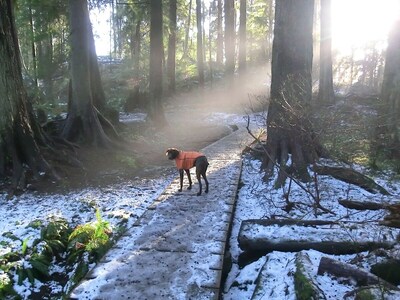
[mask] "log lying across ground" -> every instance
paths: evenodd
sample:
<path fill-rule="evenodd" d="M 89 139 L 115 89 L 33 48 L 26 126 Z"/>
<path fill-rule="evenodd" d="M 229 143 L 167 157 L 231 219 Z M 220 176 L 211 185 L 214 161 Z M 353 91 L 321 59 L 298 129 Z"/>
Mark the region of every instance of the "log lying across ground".
<path fill-rule="evenodd" d="M 326 297 L 324 293 L 319 287 L 317 283 L 312 275 L 312 265 L 311 261 L 309 257 L 306 253 L 302 252 L 298 252 L 296 255 L 296 271 L 294 275 L 294 279 L 296 295 L 297 299 L 307 299 L 326 300 Z"/>
<path fill-rule="evenodd" d="M 319 266 L 318 271 L 318 275 L 322 275 L 325 273 L 341 278 L 350 278 L 356 281 L 358 286 L 380 285 L 382 287 L 392 290 L 399 290 L 397 287 L 382 279 L 366 270 L 357 267 L 352 265 L 348 264 L 326 257 L 322 257 Z"/>
<path fill-rule="evenodd" d="M 340 167 L 322 166 L 316 166 L 312 169 L 320 175 L 329 175 L 339 180 L 352 184 L 356 185 L 366 190 L 371 193 L 380 193 L 384 195 L 390 195 L 390 193 L 385 189 L 370 178 L 352 169 Z"/>
<path fill-rule="evenodd" d="M 328 254 L 351 254 L 381 248 L 392 248 L 396 242 L 396 238 L 387 227 L 369 223 L 360 225 L 360 229 L 353 224 L 329 222 L 314 220 L 309 221 L 299 220 L 284 220 L 246 220 L 242 222 L 238 239 L 240 248 L 246 252 L 254 252 L 262 255 L 273 251 L 292 252 L 297 252 L 303 250 L 313 249 Z"/>
<path fill-rule="evenodd" d="M 297 254 L 293 253 L 273 252 L 265 256 L 264 262 L 258 273 L 257 278 L 255 281 L 255 287 L 249 300 L 272 299 L 277 299 L 282 298 L 282 295 L 287 295 L 289 290 L 294 286 L 294 277 L 293 275 L 296 271 L 296 267 L 295 263 Z M 282 276 L 282 274 L 287 274 L 287 276 Z M 248 289 L 251 289 L 250 285 Z"/>
<path fill-rule="evenodd" d="M 387 289 L 387 288 L 382 287 L 382 285 L 371 285 L 373 286 L 368 286 L 362 287 L 352 291 L 345 294 L 344 299 L 400 299 L 400 291 Z"/>
<path fill-rule="evenodd" d="M 390 226 L 388 227 L 400 228 L 400 204 L 391 204 L 393 205 L 389 205 L 385 208 L 389 211 L 389 214 L 385 216 L 383 221 L 380 223 L 383 225 Z"/>
<path fill-rule="evenodd" d="M 366 201 L 345 200 L 338 200 L 338 203 L 343 206 L 350 209 L 361 210 L 378 210 L 385 209 L 387 208 L 387 204 L 374 202 Z"/>

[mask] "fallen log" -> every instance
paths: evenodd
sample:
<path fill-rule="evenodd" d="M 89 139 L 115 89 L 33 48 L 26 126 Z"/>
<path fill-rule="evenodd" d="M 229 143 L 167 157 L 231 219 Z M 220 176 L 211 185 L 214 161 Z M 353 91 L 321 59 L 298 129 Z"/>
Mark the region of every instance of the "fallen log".
<path fill-rule="evenodd" d="M 313 170 L 320 175 L 328 175 L 345 182 L 356 185 L 366 190 L 371 193 L 380 193 L 384 195 L 390 195 L 390 193 L 385 189 L 370 178 L 352 169 L 340 167 L 322 166 L 313 166 Z"/>
<path fill-rule="evenodd" d="M 361 201 L 349 200 L 338 200 L 338 203 L 343 206 L 350 209 L 361 210 L 376 210 L 385 209 L 387 206 L 387 204 L 378 203 L 374 202 L 364 201 L 366 202 Z"/>
<path fill-rule="evenodd" d="M 353 299 L 357 300 L 370 299 L 400 299 L 400 291 L 395 291 L 385 288 L 380 285 L 371 285 L 373 286 L 369 286 L 361 287 L 352 291 L 348 292 L 344 295 L 344 299 Z"/>
<path fill-rule="evenodd" d="M 380 224 L 388 227 L 399 228 L 400 228 L 400 222 L 399 217 L 391 219 L 392 218 L 389 218 L 385 217 L 385 220 L 381 221 Z"/>
<path fill-rule="evenodd" d="M 389 282 L 394 285 L 398 286 L 400 283 L 400 259 L 391 258 L 390 259 L 386 259 L 377 263 L 373 265 L 371 265 L 371 273 Z"/>
<path fill-rule="evenodd" d="M 295 291 L 297 300 L 298 299 L 326 300 L 326 297 L 323 291 L 319 288 L 318 284 L 314 281 L 314 277 L 312 276 L 310 271 L 312 263 L 308 255 L 302 252 L 298 252 L 296 255 L 296 271 L 294 275 Z"/>
<path fill-rule="evenodd" d="M 387 288 L 393 290 L 399 290 L 397 287 L 382 279 L 366 270 L 326 257 L 322 257 L 319 265 L 317 274 L 320 275 L 327 273 L 336 277 L 346 278 L 350 278 L 356 281 L 358 286 L 379 285 Z"/>
<path fill-rule="evenodd" d="M 393 240 L 389 239 L 378 239 L 370 234 L 366 234 L 366 232 L 384 232 L 385 228 L 375 225 L 369 230 L 366 230 L 364 225 L 359 231 L 353 224 L 340 224 L 328 221 L 278 220 L 244 220 L 241 225 L 238 238 L 239 246 L 245 252 L 251 254 L 264 255 L 273 251 L 291 252 L 295 252 L 312 249 L 329 254 L 350 254 L 382 248 L 392 248 L 396 242 L 393 236 Z M 392 235 L 386 234 L 390 237 Z"/>
<path fill-rule="evenodd" d="M 389 205 L 385 208 L 389 211 L 389 215 L 387 215 L 385 216 L 383 221 L 381 221 L 381 224 L 389 227 L 400 228 L 400 204 L 391 204 L 393 205 Z"/>
<path fill-rule="evenodd" d="M 306 227 L 309 226 L 313 227 L 323 225 L 338 225 L 339 223 L 337 222 L 325 220 L 311 220 L 289 219 L 249 219 L 244 221 L 243 220 L 242 225 L 247 224 L 255 224 L 265 226 L 277 225 L 280 226 L 287 226 L 291 225 L 302 226 Z"/>
<path fill-rule="evenodd" d="M 287 295 L 288 291 L 294 284 L 294 274 L 296 269 L 295 262 L 295 254 L 291 253 L 273 252 L 260 259 L 259 262 L 265 260 L 259 272 L 256 270 L 258 274 L 255 282 L 255 287 L 249 300 L 274 299 L 278 299 L 282 297 L 282 295 Z M 286 276 L 282 276 L 281 272 L 285 272 Z M 277 270 L 281 270 L 278 273 Z"/>

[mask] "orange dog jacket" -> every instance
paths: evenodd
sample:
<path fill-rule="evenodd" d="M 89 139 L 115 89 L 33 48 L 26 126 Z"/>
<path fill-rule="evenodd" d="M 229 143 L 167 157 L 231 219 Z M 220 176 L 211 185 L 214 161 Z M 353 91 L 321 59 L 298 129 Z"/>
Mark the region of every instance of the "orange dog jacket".
<path fill-rule="evenodd" d="M 178 169 L 182 169 L 186 170 L 191 168 L 195 166 L 195 162 L 198 157 L 205 156 L 202 153 L 193 151 L 180 151 L 178 156 L 175 160 L 176 165 Z"/>

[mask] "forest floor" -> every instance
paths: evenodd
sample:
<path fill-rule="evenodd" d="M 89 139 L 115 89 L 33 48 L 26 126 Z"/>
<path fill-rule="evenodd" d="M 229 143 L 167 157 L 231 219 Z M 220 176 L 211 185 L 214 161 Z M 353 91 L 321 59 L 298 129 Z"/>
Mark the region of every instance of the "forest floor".
<path fill-rule="evenodd" d="M 187 92 L 166 100 L 165 113 L 168 125 L 163 128 L 154 128 L 151 123 L 141 111 L 134 113 L 120 113 L 120 119 L 121 123 L 118 129 L 125 142 L 123 149 L 114 149 L 96 148 L 84 146 L 75 149 L 77 158 L 82 163 L 83 168 L 56 163 L 56 170 L 64 177 L 59 182 L 55 182 L 47 180 L 36 182 L 30 185 L 28 189 L 47 193 L 51 192 L 60 193 L 88 187 L 99 187 L 111 184 L 120 183 L 135 177 L 146 178 L 158 177 L 165 167 L 172 166 L 171 162 L 166 159 L 165 154 L 166 149 L 172 147 L 187 150 L 199 150 L 232 132 L 236 116 L 252 113 L 255 107 L 260 107 L 267 104 L 262 103 L 251 94 L 247 94 L 241 90 L 240 86 L 235 86 L 228 93 L 226 87 L 219 89 L 214 89 L 210 92 Z"/>
<path fill-rule="evenodd" d="M 231 125 L 242 122 L 248 101 L 248 96 L 235 91 L 236 95 L 223 98 L 221 92 L 214 90 L 213 95 L 196 92 L 183 94 L 168 101 L 165 106 L 165 112 L 169 125 L 161 130 L 153 128 L 143 113 L 121 114 L 122 134 L 128 145 L 125 149 L 94 149 L 80 146 L 75 153 L 85 168 L 57 165 L 57 171 L 64 176 L 59 182 L 45 181 L 31 183 L 28 189 L 10 197 L 6 192 L 0 193 L 0 213 L 3 217 L 0 221 L 0 257 L 12 253 L 21 259 L 21 272 L 30 269 L 29 259 L 33 256 L 25 254 L 40 251 L 36 243 L 41 237 L 41 228 L 54 221 L 65 220 L 71 228 L 77 228 L 84 224 L 90 224 L 96 220 L 96 212 L 100 211 L 102 220 L 109 224 L 113 231 L 131 227 L 178 174 L 173 162 L 166 159 L 165 152 L 169 146 L 187 150 L 199 150 L 232 132 Z M 51 280 L 44 282 L 36 281 L 33 285 L 26 277 L 21 283 L 17 282 L 19 277 L 12 270 L 5 274 L 0 268 L 0 286 L 9 280 L 7 274 L 15 274 L 10 276 L 14 281 L 13 288 L 22 299 L 59 299 L 69 291 L 76 270 L 62 263 L 52 263 L 50 271 Z M 10 261 L 5 268 L 15 263 Z"/>
<path fill-rule="evenodd" d="M 397 204 L 400 194 L 400 182 L 393 172 L 374 172 L 355 163 L 340 165 L 353 168 L 369 176 L 389 191 L 391 195 L 383 195 L 369 192 L 357 186 L 326 176 L 317 176 L 317 186 L 313 183 L 306 183 L 306 191 L 289 181 L 280 189 L 274 188 L 273 181 L 265 182 L 260 167 L 260 162 L 246 154 L 244 162 L 229 248 L 232 255 L 232 268 L 227 277 L 222 298 L 227 300 L 240 299 L 296 299 L 295 280 L 299 258 L 307 257 L 312 261 L 305 264 L 307 275 L 328 299 L 342 299 L 362 285 L 352 279 L 317 273 L 322 257 L 333 259 L 369 272 L 372 267 L 384 262 L 400 263 L 400 229 L 381 226 L 381 222 L 388 214 L 388 209 L 368 210 L 356 210 L 342 206 L 338 201 L 346 200 L 385 205 Z M 169 126 L 161 130 L 152 128 L 141 113 L 120 116 L 124 125 L 124 137 L 131 142 L 127 150 L 90 149 L 80 148 L 77 153 L 86 169 L 67 169 L 68 177 L 60 182 L 33 186 L 23 194 L 8 199 L 5 194 L 0 194 L 0 215 L 5 216 L 0 221 L 0 256 L 11 251 L 19 253 L 24 240 L 29 250 L 34 240 L 40 235 L 40 228 L 34 226 L 39 219 L 44 224 L 55 218 L 67 220 L 71 227 L 95 221 L 96 208 L 115 231 L 123 224 L 127 229 L 134 224 L 177 175 L 173 162 L 166 160 L 165 149 L 171 147 L 192 150 L 198 150 L 231 132 L 234 124 L 246 125 L 245 116 L 255 111 L 254 105 L 261 106 L 256 98 L 250 103 L 247 89 L 238 83 L 227 96 L 226 90 L 212 94 L 188 93 L 169 101 L 164 108 Z M 389 250 L 366 251 L 343 255 L 333 255 L 310 249 L 296 252 L 270 251 L 251 258 L 246 258 L 238 240 L 247 231 L 240 232 L 241 224 L 251 219 L 290 219 L 334 222 L 336 226 L 303 228 L 299 226 L 266 226 L 260 231 L 262 239 L 285 242 L 287 237 L 310 239 L 316 243 L 341 237 L 352 243 L 375 242 L 389 242 L 394 247 Z M 319 126 L 320 130 L 332 129 L 332 124 L 341 124 L 337 129 L 347 142 L 357 146 L 353 139 L 348 139 L 349 124 L 354 121 L 370 127 L 373 114 L 366 110 L 369 106 L 343 101 L 328 111 L 344 115 L 343 122 L 330 123 L 332 118 L 324 118 L 327 123 Z M 64 282 L 30 283 L 26 280 L 13 286 L 22 299 L 60 299 L 71 286 Z M 51 274 L 54 278 L 62 274 L 70 278 L 73 271 L 60 264 L 51 267 Z M 312 195 L 318 187 L 322 206 L 328 209 L 330 213 L 316 210 Z M 255 125 L 264 125 L 265 116 L 261 115 Z M 286 212 L 288 201 L 293 203 L 292 210 Z M 384 299 L 398 299 L 396 295 Z M 0 270 L 0 281 L 5 277 Z M 256 232 L 259 224 L 253 224 Z M 26 263 L 27 256 L 20 260 Z M 357 153 L 351 151 L 348 157 Z M 400 285 L 396 278 L 394 285 Z"/>

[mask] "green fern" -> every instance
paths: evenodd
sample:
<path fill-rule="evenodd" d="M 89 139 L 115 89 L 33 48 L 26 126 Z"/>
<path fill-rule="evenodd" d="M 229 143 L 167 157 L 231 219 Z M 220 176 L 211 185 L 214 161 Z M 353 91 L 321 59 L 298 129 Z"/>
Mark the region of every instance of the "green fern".
<path fill-rule="evenodd" d="M 96 260 L 100 258 L 108 249 L 110 245 L 110 240 L 111 230 L 109 222 L 103 220 L 100 213 L 99 208 L 96 211 L 96 221 L 79 226 L 73 231 L 69 237 L 69 248 L 71 252 L 70 261 L 71 259 L 76 260 L 84 251 L 88 252 Z"/>

